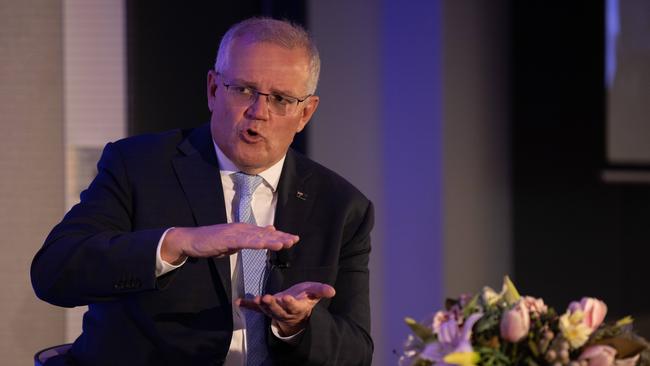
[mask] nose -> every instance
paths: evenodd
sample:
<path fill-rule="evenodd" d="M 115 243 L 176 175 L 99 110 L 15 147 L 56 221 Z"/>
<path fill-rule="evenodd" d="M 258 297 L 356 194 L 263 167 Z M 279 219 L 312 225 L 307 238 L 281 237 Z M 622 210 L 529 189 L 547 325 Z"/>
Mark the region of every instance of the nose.
<path fill-rule="evenodd" d="M 255 99 L 253 103 L 247 108 L 246 113 L 246 117 L 250 119 L 263 120 L 268 119 L 269 113 L 269 109 L 267 96 L 259 94 L 257 94 Z"/>

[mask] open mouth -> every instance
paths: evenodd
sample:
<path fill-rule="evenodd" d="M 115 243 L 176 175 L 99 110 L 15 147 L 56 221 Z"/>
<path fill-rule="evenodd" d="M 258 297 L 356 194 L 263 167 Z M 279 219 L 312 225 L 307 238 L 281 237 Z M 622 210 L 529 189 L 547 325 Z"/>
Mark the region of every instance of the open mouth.
<path fill-rule="evenodd" d="M 249 129 L 246 130 L 246 134 L 253 137 L 257 137 L 259 134 L 255 131 L 249 128 Z"/>
<path fill-rule="evenodd" d="M 244 130 L 243 130 L 240 136 L 241 136 L 242 140 L 247 143 L 255 143 L 261 141 L 263 138 L 263 136 L 252 128 L 248 128 Z"/>

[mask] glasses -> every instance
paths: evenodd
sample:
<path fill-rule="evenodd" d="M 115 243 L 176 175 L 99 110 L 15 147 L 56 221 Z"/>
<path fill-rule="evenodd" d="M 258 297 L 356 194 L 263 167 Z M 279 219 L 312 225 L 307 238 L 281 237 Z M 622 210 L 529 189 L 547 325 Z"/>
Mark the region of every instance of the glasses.
<path fill-rule="evenodd" d="M 302 99 L 296 97 L 288 96 L 276 93 L 263 93 L 251 87 L 229 83 L 222 82 L 222 83 L 226 89 L 226 93 L 230 98 L 233 103 L 242 106 L 249 106 L 256 102 L 259 96 L 265 96 L 267 101 L 268 108 L 271 113 L 281 116 L 290 115 L 295 113 L 299 104 L 303 102 L 313 95 L 309 94 Z"/>

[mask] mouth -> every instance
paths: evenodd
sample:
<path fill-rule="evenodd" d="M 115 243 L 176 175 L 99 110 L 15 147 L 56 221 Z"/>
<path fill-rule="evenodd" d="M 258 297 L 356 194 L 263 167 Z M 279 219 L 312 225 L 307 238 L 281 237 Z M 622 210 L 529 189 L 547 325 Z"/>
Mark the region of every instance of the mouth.
<path fill-rule="evenodd" d="M 255 143 L 259 142 L 263 140 L 263 136 L 257 131 L 252 128 L 248 128 L 242 131 L 241 130 L 240 136 L 243 141 L 247 143 Z"/>

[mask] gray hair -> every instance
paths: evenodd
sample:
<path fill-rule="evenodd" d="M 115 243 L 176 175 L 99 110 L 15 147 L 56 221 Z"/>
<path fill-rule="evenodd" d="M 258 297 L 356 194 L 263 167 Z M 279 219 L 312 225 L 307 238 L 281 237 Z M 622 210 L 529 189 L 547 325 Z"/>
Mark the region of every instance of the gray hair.
<path fill-rule="evenodd" d="M 229 50 L 234 39 L 245 37 L 254 42 L 268 42 L 288 49 L 303 48 L 308 54 L 310 61 L 309 69 L 310 75 L 308 82 L 308 93 L 312 94 L 315 92 L 318 82 L 320 70 L 320 59 L 318 50 L 313 39 L 310 35 L 302 26 L 286 21 L 274 19 L 266 17 L 254 17 L 242 21 L 230 27 L 221 40 L 215 63 L 215 71 L 222 71 L 227 65 L 229 58 Z"/>

